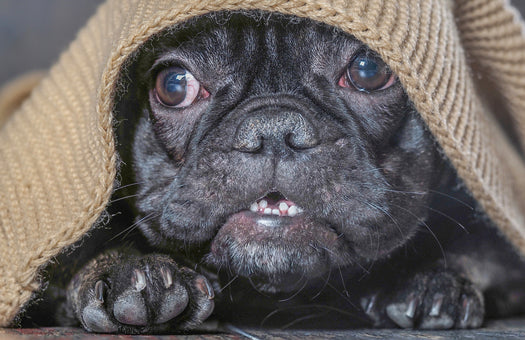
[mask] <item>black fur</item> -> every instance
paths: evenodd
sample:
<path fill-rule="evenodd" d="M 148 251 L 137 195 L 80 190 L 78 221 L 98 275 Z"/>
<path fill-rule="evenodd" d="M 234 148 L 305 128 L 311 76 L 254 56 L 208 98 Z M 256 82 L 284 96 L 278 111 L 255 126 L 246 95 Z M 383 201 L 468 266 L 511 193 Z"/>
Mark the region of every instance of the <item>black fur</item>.
<path fill-rule="evenodd" d="M 92 252 L 102 252 L 91 263 L 72 266 L 69 272 L 76 273 L 68 289 L 50 287 L 49 291 L 67 292 L 69 301 L 61 305 L 62 315 L 77 318 L 88 330 L 138 333 L 194 328 L 212 312 L 220 320 L 254 325 L 333 327 L 375 326 L 379 327 L 464 328 L 481 326 L 486 311 L 499 315 L 516 312 L 523 300 L 509 301 L 509 289 L 523 281 L 523 265 L 469 196 L 398 82 L 383 91 L 362 92 L 338 83 L 354 55 L 368 47 L 340 30 L 305 19 L 261 12 L 223 13 L 202 16 L 155 36 L 130 59 L 123 73 L 116 112 L 122 183 L 109 210 L 114 215 L 109 229 L 96 230 L 77 250 L 77 259 L 92 258 Z M 161 106 L 154 94 L 155 77 L 162 69 L 175 65 L 188 69 L 211 95 L 182 110 Z M 292 218 L 255 217 L 246 210 L 259 198 L 276 191 L 305 210 L 303 214 Z"/>

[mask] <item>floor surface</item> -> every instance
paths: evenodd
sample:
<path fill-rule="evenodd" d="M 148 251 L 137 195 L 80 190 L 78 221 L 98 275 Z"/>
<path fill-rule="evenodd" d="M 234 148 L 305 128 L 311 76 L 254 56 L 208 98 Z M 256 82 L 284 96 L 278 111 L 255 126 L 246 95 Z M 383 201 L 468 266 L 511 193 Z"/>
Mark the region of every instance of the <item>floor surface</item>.
<path fill-rule="evenodd" d="M 485 340 L 510 339 L 525 339 L 525 317 L 502 320 L 490 321 L 481 329 L 471 330 L 425 331 L 390 329 L 386 330 L 364 329 L 356 330 L 338 331 L 266 330 L 256 330 L 248 329 L 242 330 L 232 326 L 227 330 L 220 332 L 196 334 L 141 336 L 111 335 L 103 334 L 90 334 L 76 328 L 52 328 L 30 329 L 0 329 L 0 339 L 5 340 L 56 339 L 65 339 L 82 340 L 89 339 L 100 340 L 131 339 L 188 340 L 215 340 L 236 339 L 240 340 L 247 339 L 251 340 L 280 339 L 301 340 L 320 339 L 347 340 L 360 339 L 366 340 L 377 339 L 402 340 L 423 339 L 431 340 L 450 339 L 454 340 L 465 339 Z"/>

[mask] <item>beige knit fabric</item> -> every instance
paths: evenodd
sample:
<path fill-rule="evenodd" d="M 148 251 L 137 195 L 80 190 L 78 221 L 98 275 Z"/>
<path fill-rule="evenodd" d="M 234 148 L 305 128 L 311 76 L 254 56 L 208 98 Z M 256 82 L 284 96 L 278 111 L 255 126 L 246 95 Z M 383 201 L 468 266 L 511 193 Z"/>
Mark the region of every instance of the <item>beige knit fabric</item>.
<path fill-rule="evenodd" d="M 525 252 L 525 166 L 521 157 L 510 144 L 496 120 L 510 117 L 525 148 L 525 43 L 520 24 L 503 0 L 309 0 L 110 0 L 100 8 L 69 48 L 23 104 L 0 128 L 0 326 L 8 326 L 38 285 L 38 270 L 63 249 L 83 236 L 102 213 L 111 195 L 116 168 L 111 112 L 119 71 L 128 56 L 153 34 L 192 16 L 223 9 L 260 9 L 304 16 L 342 28 L 375 49 L 398 75 L 411 99 L 470 189 L 489 215 L 520 251 Z M 493 101 L 485 100 L 489 94 Z"/>
<path fill-rule="evenodd" d="M 0 128 L 9 117 L 13 113 L 21 106 L 22 102 L 26 100 L 30 95 L 35 86 L 41 81 L 45 74 L 44 72 L 34 71 L 23 75 L 13 80 L 0 89 Z"/>

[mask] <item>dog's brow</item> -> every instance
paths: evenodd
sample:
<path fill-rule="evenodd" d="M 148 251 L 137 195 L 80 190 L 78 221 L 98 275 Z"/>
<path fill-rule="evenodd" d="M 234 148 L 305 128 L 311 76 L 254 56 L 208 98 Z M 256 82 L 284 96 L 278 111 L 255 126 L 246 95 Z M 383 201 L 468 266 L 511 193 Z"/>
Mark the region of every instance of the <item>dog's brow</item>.
<path fill-rule="evenodd" d="M 156 59 L 152 66 L 147 70 L 147 74 L 149 74 L 162 65 L 175 64 L 180 63 L 184 64 L 181 59 L 180 57 L 175 55 L 177 53 L 173 53 L 173 51 L 171 51 L 167 53 Z"/>

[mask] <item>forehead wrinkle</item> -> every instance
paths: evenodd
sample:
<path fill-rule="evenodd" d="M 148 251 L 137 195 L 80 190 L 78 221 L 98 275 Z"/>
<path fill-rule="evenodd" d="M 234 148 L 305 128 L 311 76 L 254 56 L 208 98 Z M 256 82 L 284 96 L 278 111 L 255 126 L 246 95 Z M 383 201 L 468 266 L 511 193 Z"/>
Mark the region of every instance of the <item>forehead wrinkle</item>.
<path fill-rule="evenodd" d="M 282 22 L 269 21 L 259 26 L 258 39 L 260 45 L 259 50 L 261 52 L 256 55 L 258 61 L 259 67 L 257 67 L 254 81 L 253 90 L 257 92 L 270 92 L 274 93 L 281 92 L 285 92 L 289 93 L 294 91 L 298 78 L 296 68 L 301 64 L 294 61 L 297 59 L 296 52 L 298 42 L 295 38 L 302 26 L 290 23 L 283 26 Z"/>

